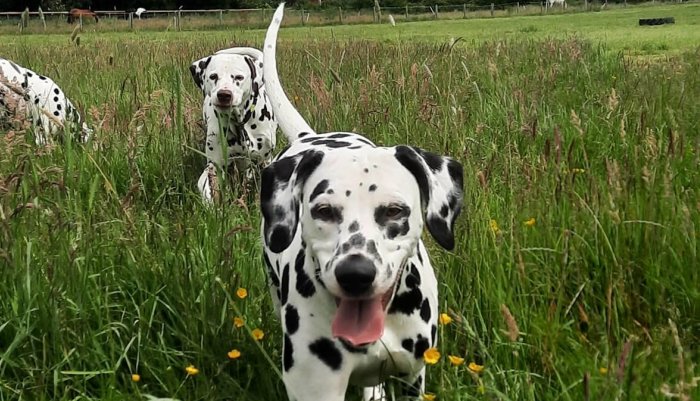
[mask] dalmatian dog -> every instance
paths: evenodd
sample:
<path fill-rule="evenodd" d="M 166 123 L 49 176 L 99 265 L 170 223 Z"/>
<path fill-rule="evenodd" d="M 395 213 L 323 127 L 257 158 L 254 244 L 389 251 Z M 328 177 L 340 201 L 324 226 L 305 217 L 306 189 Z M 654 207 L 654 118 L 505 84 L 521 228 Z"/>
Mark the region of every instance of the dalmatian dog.
<path fill-rule="evenodd" d="M 19 65 L 9 60 L 0 58 L 0 114 L 9 117 L 28 118 L 35 126 L 35 141 L 37 145 L 49 144 L 59 131 L 78 132 L 78 140 L 85 143 L 92 134 L 92 130 L 83 122 L 79 113 L 58 85 L 51 79 Z"/>
<path fill-rule="evenodd" d="M 386 394 L 383 383 L 390 376 L 401 378 L 402 396 L 419 396 L 424 390 L 425 371 L 423 353 L 437 342 L 438 296 L 437 281 L 421 236 L 425 224 L 437 243 L 448 250 L 454 247 L 453 227 L 461 209 L 463 197 L 463 168 L 457 161 L 410 146 L 380 147 L 358 134 L 346 132 L 315 133 L 289 101 L 279 81 L 276 63 L 276 38 L 283 16 L 283 2 L 276 11 L 267 32 L 264 47 L 264 80 L 280 127 L 285 135 L 296 139 L 263 170 L 260 197 L 262 217 L 261 234 L 272 299 L 283 329 L 283 379 L 290 401 L 344 401 L 348 385 L 362 386 L 364 400 L 385 400 Z"/>
<path fill-rule="evenodd" d="M 214 178 L 218 169 L 225 169 L 234 165 L 238 171 L 247 173 L 248 177 L 252 176 L 253 168 L 269 164 L 276 142 L 277 125 L 263 85 L 262 75 L 263 55 L 258 49 L 246 47 L 236 47 L 219 51 L 192 63 L 190 69 L 193 79 L 204 95 L 203 108 L 203 119 L 206 124 L 206 146 L 207 166 L 198 181 L 198 188 L 205 201 L 213 201 Z"/>

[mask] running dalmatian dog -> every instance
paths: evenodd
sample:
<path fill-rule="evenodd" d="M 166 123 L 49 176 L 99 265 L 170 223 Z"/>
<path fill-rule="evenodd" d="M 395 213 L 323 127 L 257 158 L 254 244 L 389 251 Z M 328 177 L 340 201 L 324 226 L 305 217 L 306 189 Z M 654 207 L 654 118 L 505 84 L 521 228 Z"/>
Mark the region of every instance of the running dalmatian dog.
<path fill-rule="evenodd" d="M 454 248 L 453 227 L 463 205 L 463 168 L 457 161 L 410 146 L 378 147 L 361 135 L 345 132 L 315 133 L 289 101 L 279 81 L 276 63 L 276 39 L 283 16 L 283 2 L 274 15 L 264 43 L 264 76 L 267 89 L 282 132 L 295 140 L 263 171 L 260 197 L 262 216 L 261 233 L 272 298 L 283 328 L 283 380 L 291 401 L 343 401 L 349 384 L 363 386 L 364 400 L 385 400 L 386 395 L 383 383 L 389 376 L 401 377 L 406 384 L 401 390 L 404 396 L 418 396 L 424 391 L 425 369 L 422 354 L 437 342 L 438 298 L 437 282 L 426 248 L 421 239 L 424 223 L 439 245 L 447 249 Z"/>
<path fill-rule="evenodd" d="M 81 142 L 85 142 L 90 138 L 92 131 L 82 120 L 80 114 L 57 84 L 50 78 L 40 75 L 9 60 L 0 58 L 0 115 L 30 119 L 35 126 L 35 141 L 37 145 L 49 144 L 59 131 L 67 129 L 71 132 L 78 131 L 78 138 Z M 16 105 L 21 103 L 21 107 L 10 107 L 11 99 L 21 97 L 21 102 L 12 102 Z M 81 128 L 79 129 L 71 128 L 72 124 Z"/>
<path fill-rule="evenodd" d="M 205 201 L 213 201 L 213 181 L 217 168 L 226 169 L 233 164 L 239 172 L 243 172 L 252 177 L 253 168 L 269 164 L 276 142 L 276 134 L 277 126 L 263 85 L 262 74 L 262 53 L 257 49 L 245 47 L 236 47 L 219 51 L 213 55 L 197 60 L 191 64 L 190 71 L 194 80 L 204 95 L 203 108 L 203 118 L 207 125 L 206 146 L 207 166 L 198 181 L 198 188 Z"/>

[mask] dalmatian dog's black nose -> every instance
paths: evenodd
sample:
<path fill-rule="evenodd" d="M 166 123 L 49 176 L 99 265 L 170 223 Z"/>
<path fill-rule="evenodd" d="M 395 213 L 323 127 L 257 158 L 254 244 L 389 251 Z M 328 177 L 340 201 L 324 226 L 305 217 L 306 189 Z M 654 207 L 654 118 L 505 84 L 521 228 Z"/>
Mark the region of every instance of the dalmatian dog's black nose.
<path fill-rule="evenodd" d="M 232 92 L 229 90 L 219 90 L 217 93 L 217 99 L 219 103 L 224 104 L 228 104 L 231 102 L 232 98 Z"/>
<path fill-rule="evenodd" d="M 364 256 L 355 254 L 348 256 L 338 264 L 335 270 L 336 279 L 339 285 L 348 296 L 360 296 L 366 294 L 371 287 L 376 275 L 376 270 L 373 262 Z"/>

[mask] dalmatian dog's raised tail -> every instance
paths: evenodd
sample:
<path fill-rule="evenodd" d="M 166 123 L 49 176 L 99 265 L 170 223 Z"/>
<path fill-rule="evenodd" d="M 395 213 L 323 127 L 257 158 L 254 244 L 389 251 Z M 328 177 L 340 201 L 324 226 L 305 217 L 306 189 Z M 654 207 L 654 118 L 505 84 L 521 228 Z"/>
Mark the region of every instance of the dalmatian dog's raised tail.
<path fill-rule="evenodd" d="M 266 34 L 263 51 L 264 59 L 263 75 L 273 109 L 278 116 L 282 116 L 282 118 L 278 118 L 278 123 L 283 134 L 292 142 L 301 135 L 308 134 L 315 134 L 315 132 L 308 124 L 292 104 L 286 95 L 281 85 L 278 75 L 276 57 L 276 45 L 278 32 L 283 18 L 284 10 L 284 2 L 278 6 L 275 12 L 271 23 Z"/>
<path fill-rule="evenodd" d="M 463 201 L 463 168 L 456 160 L 410 146 L 381 147 L 359 134 L 348 132 L 316 133 L 293 106 L 282 89 L 276 69 L 275 45 L 283 14 L 283 3 L 275 12 L 264 43 L 264 78 L 274 111 L 284 135 L 296 139 L 262 171 L 260 198 L 262 240 L 271 296 L 282 325 L 282 357 L 283 379 L 290 401 L 344 401 L 348 385 L 363 387 L 363 401 L 387 400 L 384 382 L 390 377 L 400 377 L 397 399 L 414 400 L 424 392 L 425 370 L 423 354 L 437 343 L 438 285 L 422 236 L 424 225 L 440 246 L 450 250 L 455 246 L 454 229 Z"/>

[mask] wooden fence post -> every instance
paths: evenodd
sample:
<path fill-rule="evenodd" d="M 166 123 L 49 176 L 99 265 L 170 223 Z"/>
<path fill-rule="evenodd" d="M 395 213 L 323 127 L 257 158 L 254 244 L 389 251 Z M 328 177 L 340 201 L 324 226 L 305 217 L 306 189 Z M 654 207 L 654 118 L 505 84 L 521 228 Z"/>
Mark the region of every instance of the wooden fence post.
<path fill-rule="evenodd" d="M 405 7 L 405 19 L 408 20 L 409 16 L 409 8 L 408 3 Z"/>
<path fill-rule="evenodd" d="M 79 23 L 81 31 L 82 31 L 83 27 L 83 18 L 81 13 L 79 16 Z"/>
<path fill-rule="evenodd" d="M 463 18 L 466 18 L 467 16 L 467 8 L 466 4 L 463 4 Z"/>
<path fill-rule="evenodd" d="M 338 12 L 340 24 L 344 23 L 343 22 L 342 7 L 338 7 Z"/>
<path fill-rule="evenodd" d="M 301 23 L 303 27 L 305 25 L 304 16 L 305 13 L 303 7 L 301 10 Z"/>
<path fill-rule="evenodd" d="M 133 30 L 133 12 L 130 12 L 128 16 L 129 28 L 131 30 Z"/>
<path fill-rule="evenodd" d="M 435 8 L 435 19 L 438 19 L 439 17 L 439 13 L 438 6 L 436 3 Z"/>
<path fill-rule="evenodd" d="M 518 1 L 516 4 L 516 14 L 519 14 L 520 8 L 520 4 Z"/>
<path fill-rule="evenodd" d="M 540 9 L 541 14 L 544 14 L 544 2 L 541 2 L 540 5 L 541 11 Z"/>
<path fill-rule="evenodd" d="M 219 24 L 221 28 L 223 25 L 223 10 L 219 10 Z"/>
<path fill-rule="evenodd" d="M 261 8 L 261 13 L 262 23 L 265 24 L 266 20 L 265 13 L 265 9 L 263 8 Z"/>
<path fill-rule="evenodd" d="M 491 17 L 494 17 L 494 10 L 495 6 L 494 3 L 491 3 L 490 12 Z"/>
<path fill-rule="evenodd" d="M 176 16 L 176 25 L 177 31 L 180 31 L 181 29 L 181 10 L 178 10 Z"/>

